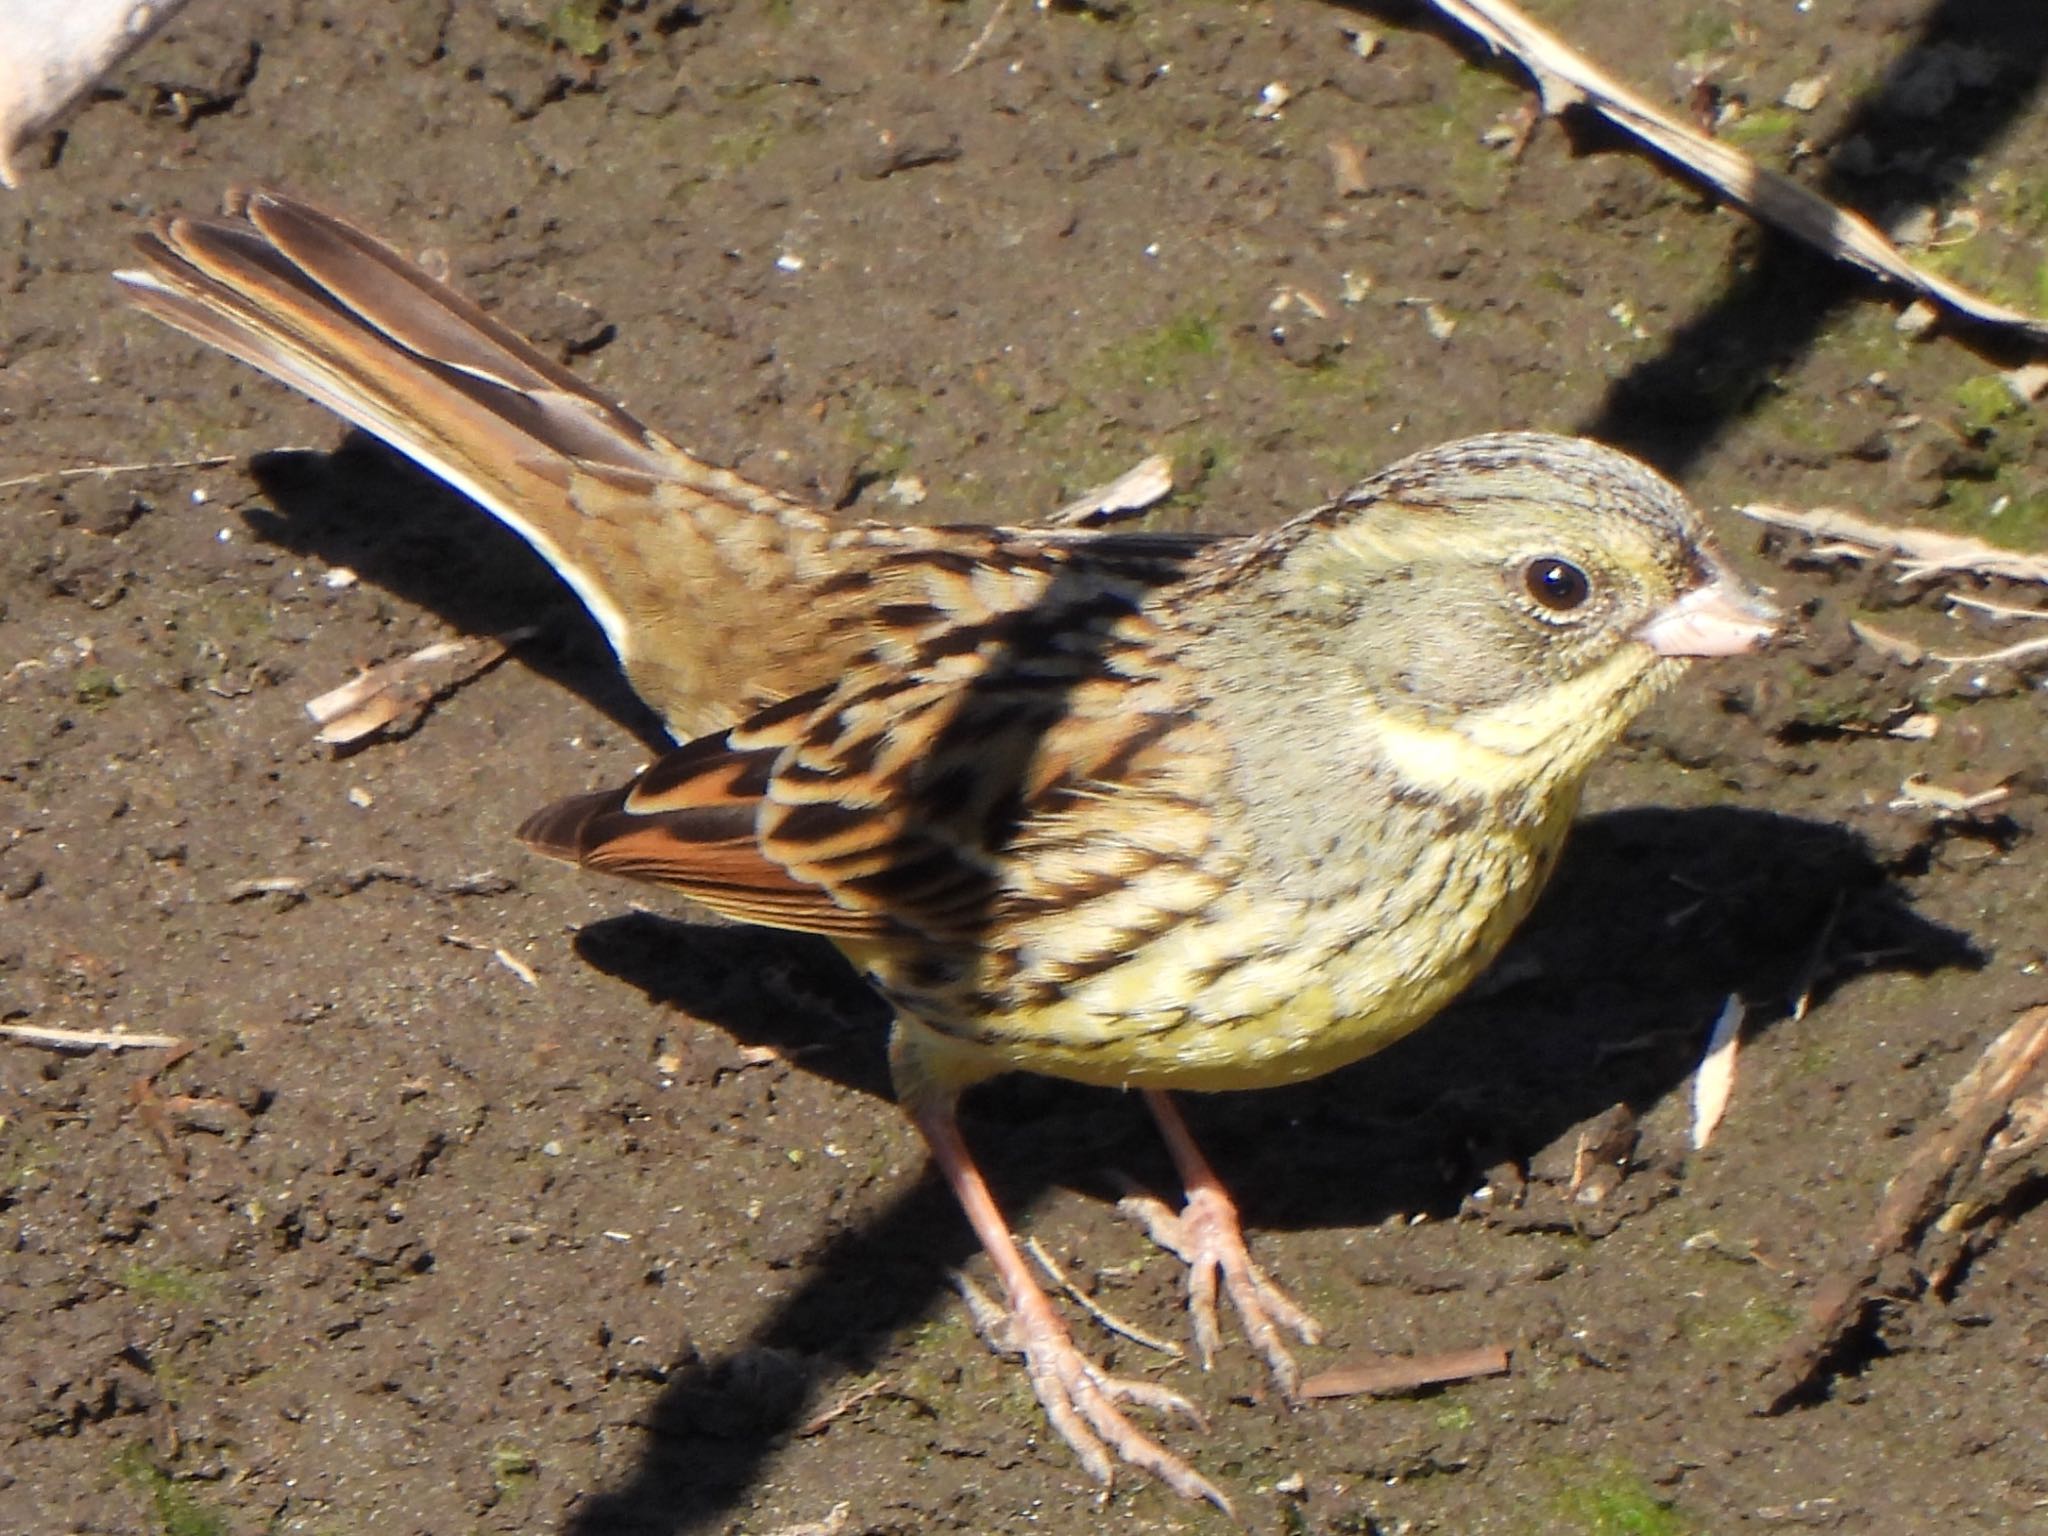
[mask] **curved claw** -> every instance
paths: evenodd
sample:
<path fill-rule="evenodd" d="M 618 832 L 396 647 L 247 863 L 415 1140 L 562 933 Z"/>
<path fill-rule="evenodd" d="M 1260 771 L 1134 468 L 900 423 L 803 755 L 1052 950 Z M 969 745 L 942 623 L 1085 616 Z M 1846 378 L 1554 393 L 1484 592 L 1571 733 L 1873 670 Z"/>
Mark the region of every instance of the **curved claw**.
<path fill-rule="evenodd" d="M 1187 1462 L 1138 1428 L 1116 1405 L 1125 1403 L 1180 1417 L 1199 1428 L 1207 1428 L 1206 1417 L 1184 1396 L 1150 1381 L 1112 1375 L 1079 1351 L 1067 1330 L 1042 1295 L 1018 1298 L 1007 1310 L 992 1300 L 964 1274 L 952 1277 L 987 1345 L 999 1352 L 1022 1357 L 1037 1397 L 1051 1424 L 1096 1482 L 1111 1485 L 1118 1460 L 1150 1474 L 1184 1497 L 1204 1500 L 1235 1517 L 1227 1496 Z"/>
<path fill-rule="evenodd" d="M 1110 1484 L 1116 1460 L 1151 1474 L 1183 1497 L 1208 1501 L 1227 1514 L 1235 1514 L 1227 1497 L 1191 1465 L 1135 1426 L 1117 1405 L 1130 1402 L 1162 1412 L 1182 1415 L 1200 1426 L 1204 1421 L 1194 1406 L 1178 1394 L 1149 1382 L 1111 1375 L 1080 1353 L 1057 1318 L 1034 1319 L 1028 1312 L 1012 1314 L 1010 1333 L 1013 1345 L 1023 1353 L 1036 1394 L 1052 1425 L 1099 1483 Z"/>
<path fill-rule="evenodd" d="M 1188 1265 L 1186 1290 L 1197 1355 L 1204 1369 L 1209 1369 L 1222 1342 L 1216 1314 L 1219 1293 L 1228 1297 L 1250 1342 L 1266 1363 L 1283 1396 L 1291 1402 L 1297 1398 L 1301 1372 L 1282 1336 L 1283 1329 L 1305 1344 L 1319 1343 L 1322 1331 L 1315 1319 L 1299 1306 L 1250 1258 L 1238 1211 L 1198 1148 L 1177 1108 L 1165 1093 L 1148 1092 L 1147 1099 L 1187 1189 L 1186 1203 L 1177 1214 L 1153 1196 L 1130 1196 L 1119 1207 L 1143 1223 L 1154 1242 L 1176 1254 Z"/>
<path fill-rule="evenodd" d="M 1218 1296 L 1227 1296 L 1250 1343 L 1266 1363 L 1283 1396 L 1292 1402 L 1297 1396 L 1301 1372 L 1282 1335 L 1284 1330 L 1306 1345 L 1319 1343 L 1323 1332 L 1317 1320 L 1296 1304 L 1250 1257 L 1236 1209 L 1217 1189 L 1192 1190 L 1184 1208 L 1177 1213 L 1152 1196 L 1127 1196 L 1118 1207 L 1143 1224 L 1152 1240 L 1188 1264 L 1185 1287 L 1197 1358 L 1208 1370 L 1221 1347 Z"/>

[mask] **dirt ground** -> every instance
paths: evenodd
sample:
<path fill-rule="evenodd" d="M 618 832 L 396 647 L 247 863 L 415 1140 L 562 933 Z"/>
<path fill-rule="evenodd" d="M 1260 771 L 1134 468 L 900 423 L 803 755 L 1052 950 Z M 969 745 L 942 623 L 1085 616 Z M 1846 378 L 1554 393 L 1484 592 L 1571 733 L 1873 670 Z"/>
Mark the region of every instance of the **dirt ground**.
<path fill-rule="evenodd" d="M 511 830 L 540 803 L 628 775 L 658 743 L 568 592 L 513 538 L 317 408 L 119 306 L 107 276 L 147 214 L 277 181 L 385 233 L 707 457 L 866 516 L 1027 521 L 1157 449 L 1179 466 L 1157 526 L 1266 525 L 1414 446 L 1501 426 L 1587 431 L 1644 452 L 1696 492 L 1743 565 L 1802 611 L 1800 644 L 1695 674 L 1604 766 L 1556 888 L 1477 995 L 1389 1054 L 1305 1088 L 1190 1106 L 1271 1270 L 1329 1326 L 1310 1370 L 1372 1352 L 1509 1346 L 1510 1373 L 1407 1396 L 1282 1406 L 1242 1349 L 1208 1375 L 1080 1323 L 1087 1347 L 1192 1394 L 1211 1422 L 1167 1431 L 1263 1532 L 1648 1535 L 1817 1528 L 1871 1533 L 2048 1529 L 2048 1219 L 2024 1187 L 1997 1238 L 1933 1295 L 1904 1263 L 1804 1401 L 1763 1416 L 1758 1382 L 1981 1046 L 2048 991 L 2042 674 L 1902 662 L 1850 635 L 1852 616 L 1946 653 L 1992 650 L 2025 631 L 1945 611 L 1944 590 L 2039 605 L 2039 589 L 1964 580 L 1916 584 L 1764 539 L 1733 504 L 1829 505 L 2048 548 L 2048 453 L 1983 337 L 1900 334 L 1897 297 L 1780 244 L 1585 126 L 1542 125 L 1519 156 L 1481 136 L 1517 127 L 1529 90 L 1409 6 L 1311 3 L 492 3 L 197 0 L 0 200 L 0 1020 L 182 1036 L 192 1053 L 69 1054 L 0 1042 L 0 1531 L 217 1533 L 1225 1531 L 1223 1518 L 1128 1476 L 1104 1507 L 1012 1368 L 975 1341 L 948 1272 L 986 1269 L 887 1094 L 877 1010 L 826 947 L 751 930 L 525 855 Z M 2011 301 L 2048 308 L 2048 29 L 2000 0 L 1547 0 L 1537 11 L 1658 100 L 1722 108 L 1729 137 L 1925 242 L 1942 268 Z M 968 1126 L 1015 1218 L 1111 1307 L 1179 1341 L 1178 1267 L 1115 1214 L 1124 1182 L 1171 1188 L 1146 1116 L 1120 1095 L 1017 1080 L 976 1094 Z M 303 703 L 372 660 L 529 623 L 541 632 L 402 736 L 341 756 L 315 743 Z M 1689 1075 L 1730 992 L 1752 1011 L 1733 1108 L 1706 1152 L 1689 1149 Z M 1616 1187 L 1570 1192 L 1582 1128 L 1619 1104 L 1641 1117 Z M 2008 798 L 1960 820 L 1892 805 L 1909 775 Z M 172 466 L 58 480 L 90 464 Z"/>

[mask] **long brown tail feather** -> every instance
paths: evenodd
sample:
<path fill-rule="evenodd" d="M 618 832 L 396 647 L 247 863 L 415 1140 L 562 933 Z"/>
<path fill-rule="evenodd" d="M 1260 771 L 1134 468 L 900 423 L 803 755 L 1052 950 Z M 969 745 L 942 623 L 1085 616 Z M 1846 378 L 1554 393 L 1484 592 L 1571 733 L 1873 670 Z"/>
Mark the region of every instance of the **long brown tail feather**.
<path fill-rule="evenodd" d="M 224 218 L 166 214 L 136 244 L 144 266 L 115 274 L 134 302 L 160 319 L 302 391 L 462 490 L 528 540 L 569 582 L 603 626 L 642 695 L 684 736 L 738 719 L 748 707 L 793 691 L 789 670 L 819 667 L 820 659 L 788 655 L 787 634 L 743 603 L 749 627 L 705 625 L 696 603 L 708 587 L 775 589 L 795 562 L 829 560 L 833 522 L 820 513 L 692 456 L 657 434 L 449 288 L 347 222 L 274 190 L 233 193 Z"/>

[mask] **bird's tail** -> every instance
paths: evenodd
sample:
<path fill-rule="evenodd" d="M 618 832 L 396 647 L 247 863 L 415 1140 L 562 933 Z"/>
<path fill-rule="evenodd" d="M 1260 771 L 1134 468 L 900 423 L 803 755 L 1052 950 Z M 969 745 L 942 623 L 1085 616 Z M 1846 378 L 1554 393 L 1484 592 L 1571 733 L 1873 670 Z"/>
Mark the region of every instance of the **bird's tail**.
<path fill-rule="evenodd" d="M 574 588 L 606 631 L 637 689 L 676 729 L 688 735 L 729 722 L 748 699 L 781 693 L 773 655 L 753 656 L 716 615 L 743 616 L 758 629 L 761 611 L 746 593 L 783 591 L 791 568 L 825 555 L 834 525 L 823 514 L 694 457 L 651 430 L 447 286 L 349 223 L 274 189 L 232 192 L 224 217 L 166 214 L 136 241 L 144 266 L 115 274 L 140 308 L 306 393 L 469 495 L 531 542 Z"/>

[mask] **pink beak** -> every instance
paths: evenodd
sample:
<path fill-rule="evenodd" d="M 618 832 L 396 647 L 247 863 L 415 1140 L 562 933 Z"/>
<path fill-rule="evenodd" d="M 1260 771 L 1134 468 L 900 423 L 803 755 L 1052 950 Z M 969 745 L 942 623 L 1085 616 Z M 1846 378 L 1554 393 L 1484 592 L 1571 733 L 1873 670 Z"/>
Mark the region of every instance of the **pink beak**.
<path fill-rule="evenodd" d="M 1725 572 L 1674 601 L 1635 632 L 1635 637 L 1663 658 L 1725 657 L 1751 651 L 1778 631 L 1783 615 L 1737 577 Z"/>

